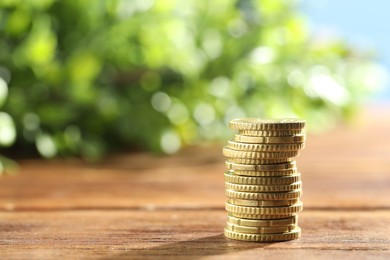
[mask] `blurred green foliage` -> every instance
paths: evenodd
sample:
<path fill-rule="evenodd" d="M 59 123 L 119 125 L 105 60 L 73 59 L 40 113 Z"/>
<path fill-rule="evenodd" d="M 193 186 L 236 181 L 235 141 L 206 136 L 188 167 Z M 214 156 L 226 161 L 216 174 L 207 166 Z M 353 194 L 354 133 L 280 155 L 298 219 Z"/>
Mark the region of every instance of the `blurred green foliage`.
<path fill-rule="evenodd" d="M 4 111 L 0 113 L 0 145 L 11 145 L 15 138 L 12 134 L 15 122 L 17 136 L 15 146 L 25 151 L 37 151 L 45 157 L 77 155 L 91 160 L 97 159 L 107 152 L 126 147 L 133 147 L 169 153 L 175 152 L 183 145 L 192 144 L 202 140 L 226 139 L 228 135 L 226 122 L 235 117 L 253 116 L 260 117 L 303 117 L 319 129 L 341 118 L 348 117 L 361 99 L 377 85 L 381 70 L 370 59 L 337 40 L 332 41 L 309 38 L 305 20 L 298 14 L 295 1 L 269 0 L 215 0 L 211 1 L 147 0 L 26 0 L 0 0 L 0 103 Z M 5 99 L 9 88 L 9 98 Z"/>

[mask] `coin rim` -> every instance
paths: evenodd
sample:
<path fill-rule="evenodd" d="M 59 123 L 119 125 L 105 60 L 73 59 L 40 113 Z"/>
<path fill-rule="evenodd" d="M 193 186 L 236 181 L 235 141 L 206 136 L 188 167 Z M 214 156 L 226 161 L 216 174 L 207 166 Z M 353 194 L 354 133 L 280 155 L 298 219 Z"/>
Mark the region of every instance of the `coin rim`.
<path fill-rule="evenodd" d="M 271 177 L 254 177 L 242 176 L 233 174 L 229 171 L 225 171 L 224 174 L 224 178 L 225 182 L 244 185 L 282 185 L 291 184 L 296 182 L 301 181 L 301 175 L 298 171 L 298 173 L 285 176 Z"/>
<path fill-rule="evenodd" d="M 252 185 L 238 184 L 227 182 L 225 182 L 225 189 L 238 191 L 245 192 L 261 193 L 264 192 L 285 192 L 300 189 L 302 189 L 302 181 L 298 181 L 291 184 L 279 185 Z"/>
<path fill-rule="evenodd" d="M 233 198 L 228 198 L 227 202 L 234 205 L 238 206 L 255 207 L 270 207 L 287 206 L 291 206 L 298 203 L 300 201 L 299 199 L 281 200 L 249 200 Z M 256 204 L 257 201 L 257 205 L 252 205 Z M 253 204 L 251 205 L 252 202 Z"/>
<path fill-rule="evenodd" d="M 244 164 L 249 165 L 247 164 L 258 165 L 267 165 L 285 163 L 289 162 L 293 160 L 292 158 L 273 159 L 258 159 L 244 158 L 232 157 L 228 157 L 227 160 L 228 162 L 232 162 L 238 164 Z"/>
<path fill-rule="evenodd" d="M 304 134 L 285 137 L 273 137 L 253 136 L 247 136 L 236 134 L 235 133 L 233 141 L 244 143 L 259 144 L 289 144 L 304 143 L 306 140 L 306 135 Z"/>
<path fill-rule="evenodd" d="M 252 227 L 236 225 L 231 223 L 227 222 L 225 226 L 228 230 L 240 233 L 253 234 L 277 234 L 291 231 L 297 228 L 297 225 L 285 225 L 269 227 Z M 237 229 L 241 229 L 241 231 L 239 230 L 234 230 Z"/>
<path fill-rule="evenodd" d="M 293 214 L 292 216 L 284 218 L 278 219 L 262 219 L 264 220 L 256 219 L 249 219 L 241 218 L 233 216 L 229 213 L 227 216 L 227 222 L 243 226 L 251 226 L 255 227 L 260 226 L 274 226 L 292 224 L 298 225 L 298 220 L 299 218 L 297 214 Z M 291 219 L 289 223 L 288 220 Z"/>
<path fill-rule="evenodd" d="M 297 169 L 295 160 L 290 160 L 292 161 L 282 163 L 266 164 L 255 164 L 257 165 L 250 164 L 245 164 L 235 163 L 227 161 L 225 161 L 225 165 L 229 170 L 246 171 L 267 171 L 265 172 L 272 171 L 280 171 L 293 169 Z M 239 167 L 244 167 L 245 170 L 240 169 Z M 236 169 L 233 168 L 236 167 Z M 245 169 L 245 168 L 249 168 L 247 169 Z"/>
<path fill-rule="evenodd" d="M 305 145 L 305 143 L 291 143 L 287 144 L 269 143 L 248 143 L 238 142 L 234 140 L 228 140 L 228 144 L 225 146 L 233 150 L 245 151 L 260 152 L 279 152 L 298 151 L 304 149 Z"/>
<path fill-rule="evenodd" d="M 296 135 L 300 134 L 304 134 L 306 133 L 305 129 L 292 129 L 288 130 L 238 130 L 238 134 L 246 136 L 255 136 L 274 137 L 279 137 Z"/>
<path fill-rule="evenodd" d="M 239 150 L 235 150 L 230 148 L 224 145 L 223 150 L 223 154 L 225 157 L 232 158 L 256 159 L 262 159 L 260 160 L 267 159 L 279 159 L 290 158 L 295 157 L 299 155 L 299 150 L 291 151 L 277 151 L 273 152 L 263 151 L 257 151 Z"/>
<path fill-rule="evenodd" d="M 226 211 L 233 213 L 239 213 L 253 215 L 277 215 L 296 214 L 302 211 L 303 209 L 303 203 L 304 202 L 300 201 L 298 203 L 290 206 L 265 207 L 254 207 L 242 206 L 231 204 L 227 202 L 225 202 L 225 207 Z"/>
<path fill-rule="evenodd" d="M 301 229 L 298 225 L 295 230 L 288 232 L 276 234 L 249 234 L 232 231 L 228 230 L 224 227 L 224 236 L 230 239 L 243 241 L 262 242 L 270 242 L 283 241 L 287 241 L 297 239 L 301 236 Z"/>
<path fill-rule="evenodd" d="M 293 215 L 297 215 L 299 213 L 285 214 L 272 215 L 264 214 L 251 214 L 232 212 L 227 212 L 229 213 L 233 216 L 235 217 L 247 219 L 256 220 L 267 220 L 278 219 L 282 219 L 293 216 Z"/>
<path fill-rule="evenodd" d="M 299 198 L 303 195 L 302 189 L 299 189 L 287 192 L 276 192 L 260 193 L 244 192 L 232 190 L 225 189 L 225 193 L 226 197 L 231 198 L 235 198 L 251 200 L 285 200 Z"/>
<path fill-rule="evenodd" d="M 237 118 L 239 119 L 234 119 L 229 122 L 229 126 L 231 129 L 238 130 L 281 130 L 300 129 L 304 129 L 306 124 L 305 120 L 290 118 L 272 119 L 250 118 Z"/>
<path fill-rule="evenodd" d="M 269 177 L 275 178 L 280 177 L 286 177 L 291 175 L 300 174 L 297 169 L 290 169 L 292 170 L 276 171 L 249 171 L 231 170 L 227 170 L 231 175 L 243 177 L 249 177 L 253 178 L 258 177 L 256 178 Z"/>

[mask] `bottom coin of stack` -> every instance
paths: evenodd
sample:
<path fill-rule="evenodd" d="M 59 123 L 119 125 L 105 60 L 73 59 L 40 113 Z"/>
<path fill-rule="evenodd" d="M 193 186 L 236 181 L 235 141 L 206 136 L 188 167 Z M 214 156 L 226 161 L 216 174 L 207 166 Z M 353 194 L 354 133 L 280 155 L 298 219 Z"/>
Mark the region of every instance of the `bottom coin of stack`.
<path fill-rule="evenodd" d="M 233 140 L 229 141 L 228 145 L 224 148 L 223 153 L 227 158 L 226 165 L 228 170 L 224 173 L 227 200 L 224 206 L 228 212 L 227 222 L 224 233 L 226 237 L 238 240 L 262 242 L 284 241 L 300 238 L 301 230 L 298 224 L 298 213 L 304 208 L 300 199 L 302 192 L 301 174 L 297 170 L 296 162 L 292 158 L 298 155 L 304 144 L 303 131 L 304 123 L 298 125 L 295 120 L 291 125 L 287 125 L 292 121 L 265 121 L 256 121 L 254 126 L 248 123 L 248 119 L 242 119 L 240 124 L 233 125 L 233 129 L 240 130 Z M 282 129 L 281 133 L 282 137 L 278 139 L 278 127 Z M 255 131 L 258 135 L 251 135 L 246 139 L 245 133 L 251 134 Z M 264 129 L 271 128 L 268 132 L 264 131 L 261 124 L 266 125 Z M 272 124 L 277 126 L 268 126 Z M 253 122 L 252 118 L 249 123 Z"/>

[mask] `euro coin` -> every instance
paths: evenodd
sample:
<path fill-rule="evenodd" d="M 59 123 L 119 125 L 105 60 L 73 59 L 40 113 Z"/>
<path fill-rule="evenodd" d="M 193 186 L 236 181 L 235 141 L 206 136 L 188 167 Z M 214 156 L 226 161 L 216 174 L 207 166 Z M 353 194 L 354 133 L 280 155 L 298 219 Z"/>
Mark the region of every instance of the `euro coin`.
<path fill-rule="evenodd" d="M 290 161 L 280 163 L 268 164 L 263 165 L 259 164 L 260 165 L 250 165 L 228 162 L 230 161 L 226 161 L 226 167 L 231 170 L 244 171 L 278 171 L 291 170 L 296 169 L 296 162 L 293 160 L 288 160 Z"/>
<path fill-rule="evenodd" d="M 257 159 L 245 158 L 241 158 L 229 157 L 231 158 L 227 158 L 227 161 L 232 163 L 241 164 L 250 164 L 254 165 L 265 164 L 273 164 L 286 163 L 291 161 L 292 160 L 291 158 L 273 159 Z"/>
<path fill-rule="evenodd" d="M 224 177 L 225 177 L 225 181 L 230 183 L 248 185 L 281 185 L 290 184 L 301 180 L 301 174 L 292 174 L 288 176 L 272 177 L 245 177 L 236 175 L 235 176 L 233 171 L 233 173 L 227 172 L 225 172 Z"/>
<path fill-rule="evenodd" d="M 230 223 L 226 223 L 226 229 L 237 232 L 241 233 L 258 234 L 264 234 L 281 233 L 288 232 L 294 230 L 298 226 L 294 225 L 279 226 L 273 227 L 251 227 L 235 225 Z"/>
<path fill-rule="evenodd" d="M 277 234 L 251 234 L 236 232 L 225 228 L 224 233 L 224 235 L 228 238 L 236 240 L 246 241 L 259 242 L 267 242 L 286 241 L 296 239 L 300 237 L 301 235 L 301 230 L 298 226 L 297 228 L 291 231 L 286 232 Z"/>
<path fill-rule="evenodd" d="M 300 198 L 302 194 L 302 189 L 286 192 L 277 192 L 261 193 L 257 193 L 243 192 L 232 190 L 226 189 L 225 191 L 225 195 L 229 198 L 233 198 L 249 200 L 288 200 Z"/>
<path fill-rule="evenodd" d="M 281 177 L 293 175 L 299 174 L 298 173 L 297 169 L 289 169 L 291 170 L 272 171 L 248 171 L 232 170 L 228 170 L 228 173 L 235 176 L 250 177 Z"/>
<path fill-rule="evenodd" d="M 294 215 L 290 217 L 278 219 L 269 219 L 265 220 L 253 219 L 247 219 L 235 217 L 229 214 L 227 220 L 227 222 L 232 224 L 244 226 L 255 227 L 265 227 L 276 226 L 293 225 L 297 225 L 298 221 L 298 215 Z"/>
<path fill-rule="evenodd" d="M 266 152 L 246 151 L 234 150 L 224 146 L 223 151 L 223 155 L 230 158 L 238 158 L 259 159 L 273 159 L 290 158 L 299 155 L 299 150 L 295 151 L 288 151 L 270 152 Z"/>
<path fill-rule="evenodd" d="M 265 136 L 269 137 L 278 136 L 289 136 L 296 135 L 305 134 L 305 133 L 304 129 L 293 129 L 289 130 L 273 130 L 275 131 L 266 130 L 260 131 L 262 130 L 257 131 L 251 130 L 240 130 L 237 132 L 241 135 L 250 136 Z"/>
<path fill-rule="evenodd" d="M 297 214 L 298 213 L 290 214 L 287 213 L 285 214 L 272 215 L 266 214 L 249 214 L 245 213 L 229 212 L 229 214 L 235 217 L 244 219 L 261 220 L 267 220 L 284 219 L 288 217 L 290 217 Z"/>
<path fill-rule="evenodd" d="M 228 203 L 235 205 L 241 206 L 258 207 L 266 207 L 285 206 L 290 206 L 298 203 L 300 199 L 284 200 L 251 200 L 233 199 L 228 199 Z"/>
<path fill-rule="evenodd" d="M 248 192 L 260 192 L 258 193 L 265 192 L 282 192 L 291 191 L 299 189 L 301 189 L 301 181 L 299 181 L 291 184 L 279 185 L 249 185 L 237 184 L 226 182 L 225 183 L 225 188 L 229 190 L 241 191 Z"/>
<path fill-rule="evenodd" d="M 262 131 L 266 130 L 273 131 L 285 131 L 293 129 L 299 130 L 305 128 L 305 121 L 298 119 L 270 119 L 248 118 L 243 118 L 241 119 L 235 119 L 230 121 L 229 127 L 236 130 L 252 130 L 257 131 L 262 130 Z"/>
<path fill-rule="evenodd" d="M 229 148 L 234 150 L 258 152 L 267 152 L 294 151 L 298 151 L 304 148 L 304 143 L 282 144 L 273 144 L 245 143 L 238 142 L 231 140 L 229 140 L 227 146 Z"/>
<path fill-rule="evenodd" d="M 305 140 L 305 135 L 284 136 L 278 137 L 272 137 L 252 136 L 247 136 L 236 134 L 234 137 L 234 141 L 245 143 L 257 143 L 272 144 L 270 143 L 279 144 L 286 144 L 303 143 Z"/>
<path fill-rule="evenodd" d="M 227 202 L 225 204 L 225 208 L 228 212 L 255 215 L 289 215 L 298 213 L 298 212 L 302 211 L 303 207 L 303 203 L 302 202 L 289 206 L 267 207 L 251 207 L 234 205 Z"/>

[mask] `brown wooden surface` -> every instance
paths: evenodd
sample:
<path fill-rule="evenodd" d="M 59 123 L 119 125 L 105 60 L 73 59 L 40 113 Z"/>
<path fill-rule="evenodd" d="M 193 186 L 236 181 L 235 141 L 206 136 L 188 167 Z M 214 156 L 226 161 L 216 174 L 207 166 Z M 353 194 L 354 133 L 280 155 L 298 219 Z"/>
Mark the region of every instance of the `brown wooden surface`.
<path fill-rule="evenodd" d="M 390 259 L 390 110 L 388 106 L 369 110 L 363 118 L 352 126 L 339 126 L 326 134 L 309 136 L 306 148 L 298 159 L 298 166 L 301 171 L 304 185 L 304 211 L 300 214 L 299 225 L 303 228 L 302 238 L 294 241 L 278 243 L 249 243 L 235 241 L 224 238 L 222 231 L 226 219 L 223 175 L 224 165 L 220 146 L 201 147 L 188 149 L 177 155 L 169 157 L 157 157 L 146 154 L 137 154 L 114 156 L 97 165 L 90 165 L 76 160 L 54 161 L 26 160 L 21 162 L 21 172 L 14 176 L 5 176 L 0 179 L 0 259 L 105 258 L 153 259 L 160 258 L 204 258 L 227 259 L 244 258 L 285 259 L 334 258 L 357 259 L 377 258 Z"/>

